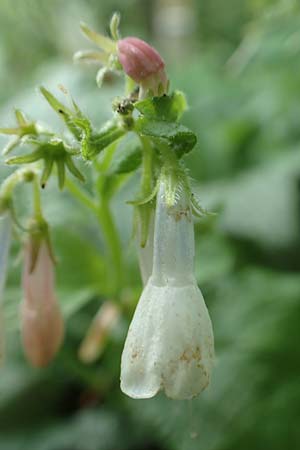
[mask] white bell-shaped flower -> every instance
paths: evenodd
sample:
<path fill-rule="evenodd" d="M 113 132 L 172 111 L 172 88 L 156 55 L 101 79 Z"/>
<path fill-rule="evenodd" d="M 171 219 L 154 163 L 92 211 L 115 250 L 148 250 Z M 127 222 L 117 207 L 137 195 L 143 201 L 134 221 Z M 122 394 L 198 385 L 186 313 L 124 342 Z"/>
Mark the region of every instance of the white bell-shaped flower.
<path fill-rule="evenodd" d="M 4 352 L 4 347 L 5 335 L 4 331 L 3 308 L 3 297 L 6 277 L 7 269 L 7 264 L 10 245 L 11 237 L 11 218 L 9 213 L 5 213 L 4 215 L 0 216 L 0 363 L 3 358 Z"/>
<path fill-rule="evenodd" d="M 190 203 L 187 195 L 184 191 L 174 206 L 168 207 L 166 199 L 166 185 L 162 180 L 158 194 L 155 221 L 153 267 L 152 274 L 143 291 L 130 326 L 122 355 L 121 372 L 121 388 L 124 393 L 133 398 L 151 398 L 163 389 L 167 396 L 174 399 L 189 399 L 200 393 L 209 383 L 214 355 L 213 331 L 209 315 L 194 275 L 194 231 Z"/>

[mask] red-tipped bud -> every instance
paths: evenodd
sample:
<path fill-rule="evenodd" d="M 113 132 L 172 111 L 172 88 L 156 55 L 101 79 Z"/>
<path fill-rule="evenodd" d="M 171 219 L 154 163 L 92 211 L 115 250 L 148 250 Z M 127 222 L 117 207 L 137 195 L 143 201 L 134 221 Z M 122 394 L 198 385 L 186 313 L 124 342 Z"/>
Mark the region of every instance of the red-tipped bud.
<path fill-rule="evenodd" d="M 139 84 L 144 95 L 147 91 L 151 91 L 155 95 L 161 95 L 167 92 L 168 84 L 168 80 L 164 69 L 165 65 L 164 62 L 158 52 L 144 41 L 134 37 L 128 37 L 118 41 L 118 56 L 121 64 L 126 74 Z"/>
<path fill-rule="evenodd" d="M 24 350 L 28 359 L 33 366 L 40 367 L 46 366 L 52 360 L 59 348 L 63 338 L 63 321 L 54 290 L 54 264 L 47 241 L 43 238 L 38 244 L 32 236 L 25 246 L 25 261 L 23 273 L 23 279 L 24 299 L 21 306 L 22 336 Z"/>

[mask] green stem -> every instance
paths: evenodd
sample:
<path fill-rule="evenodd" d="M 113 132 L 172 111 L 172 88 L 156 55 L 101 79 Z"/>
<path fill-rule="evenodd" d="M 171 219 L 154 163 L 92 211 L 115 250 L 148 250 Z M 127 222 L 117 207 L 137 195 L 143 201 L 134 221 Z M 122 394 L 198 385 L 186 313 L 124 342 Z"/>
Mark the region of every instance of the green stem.
<path fill-rule="evenodd" d="M 110 201 L 112 193 L 107 192 L 105 188 L 107 177 L 106 173 L 110 164 L 117 147 L 117 142 L 114 142 L 107 148 L 101 158 L 97 160 L 95 158 L 94 165 L 98 173 L 97 181 L 96 183 L 98 196 L 97 217 L 104 236 L 105 241 L 110 255 L 110 271 L 113 275 L 115 284 L 114 289 L 114 294 L 118 295 L 122 286 L 123 271 L 122 250 L 119 234 L 110 208 Z"/>
<path fill-rule="evenodd" d="M 120 239 L 110 209 L 108 200 L 101 195 L 98 206 L 96 203 L 91 197 L 80 188 L 71 180 L 67 178 L 66 186 L 71 194 L 83 205 L 90 209 L 95 214 L 102 229 L 106 244 L 109 249 L 110 255 L 111 271 L 114 275 L 115 281 L 115 288 L 114 290 L 117 294 L 120 289 L 122 280 L 122 255 Z"/>
<path fill-rule="evenodd" d="M 35 217 L 37 221 L 41 220 L 43 218 L 41 204 L 40 188 L 38 179 L 35 176 L 33 183 L 33 195 L 34 207 Z"/>
<path fill-rule="evenodd" d="M 106 198 L 102 197 L 99 204 L 97 217 L 100 225 L 102 229 L 106 242 L 110 252 L 111 264 L 111 269 L 115 279 L 115 287 L 114 292 L 117 293 L 119 292 L 122 285 L 123 266 L 122 255 L 122 249 L 120 239 L 112 214 L 110 209 L 109 202 Z"/>
<path fill-rule="evenodd" d="M 150 194 L 152 190 L 152 168 L 153 154 L 153 150 L 150 142 L 148 138 L 144 137 L 140 137 L 143 147 L 143 158 L 142 167 L 141 192 L 143 196 L 146 196 Z"/>
<path fill-rule="evenodd" d="M 12 195 L 14 189 L 19 183 L 23 182 L 32 181 L 35 176 L 35 172 L 31 171 L 33 170 L 27 169 L 22 168 L 17 170 L 10 175 L 6 179 L 3 183 L 0 190 L 0 198 L 3 199 L 10 199 Z"/>
<path fill-rule="evenodd" d="M 98 209 L 96 204 L 90 195 L 89 195 L 75 183 L 71 180 L 67 179 L 65 184 L 70 193 L 82 204 L 93 211 L 93 212 L 97 214 Z"/>

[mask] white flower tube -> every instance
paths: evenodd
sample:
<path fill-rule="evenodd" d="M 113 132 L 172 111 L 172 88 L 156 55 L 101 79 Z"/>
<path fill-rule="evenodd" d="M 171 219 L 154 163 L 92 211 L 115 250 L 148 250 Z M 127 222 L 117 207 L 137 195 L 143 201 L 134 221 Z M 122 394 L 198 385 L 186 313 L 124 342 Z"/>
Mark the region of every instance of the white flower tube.
<path fill-rule="evenodd" d="M 132 398 L 151 398 L 163 389 L 167 396 L 174 399 L 189 399 L 200 393 L 209 383 L 214 354 L 213 332 L 208 312 L 194 276 L 194 235 L 191 211 L 189 201 L 184 192 L 175 206 L 168 208 L 166 202 L 165 183 L 161 182 L 157 200 L 155 223 L 153 270 L 141 296 L 128 332 L 122 356 L 121 371 L 121 390 Z"/>
<path fill-rule="evenodd" d="M 3 359 L 4 354 L 5 338 L 4 328 L 3 311 L 3 297 L 6 277 L 7 269 L 7 263 L 10 245 L 11 237 L 11 219 L 10 214 L 6 213 L 0 217 L 0 363 Z"/>

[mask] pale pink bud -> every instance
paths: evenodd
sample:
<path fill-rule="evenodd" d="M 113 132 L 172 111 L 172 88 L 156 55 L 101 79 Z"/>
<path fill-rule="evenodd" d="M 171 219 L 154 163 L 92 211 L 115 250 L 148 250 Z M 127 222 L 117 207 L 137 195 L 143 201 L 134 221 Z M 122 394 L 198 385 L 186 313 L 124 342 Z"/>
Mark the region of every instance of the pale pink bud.
<path fill-rule="evenodd" d="M 45 366 L 52 360 L 59 348 L 63 338 L 63 321 L 59 307 L 56 298 L 54 288 L 54 264 L 50 252 L 48 244 L 44 238 L 38 244 L 32 237 L 25 247 L 25 260 L 23 274 L 23 282 L 24 298 L 21 307 L 21 322 L 23 344 L 24 350 L 29 361 L 35 366 L 40 367 Z"/>
<path fill-rule="evenodd" d="M 165 65 L 164 62 L 158 52 L 144 41 L 134 37 L 128 37 L 118 41 L 118 54 L 120 62 L 126 74 L 133 79 L 136 83 L 140 85 L 143 92 L 150 90 L 155 95 L 161 95 L 167 92 L 168 80 L 164 69 Z"/>
<path fill-rule="evenodd" d="M 110 301 L 106 301 L 101 306 L 97 314 L 93 320 L 81 345 L 79 351 L 79 356 L 82 361 L 86 363 L 94 362 L 96 359 L 100 357 L 103 352 L 109 336 L 112 332 L 120 316 L 120 311 L 117 305 Z"/>

